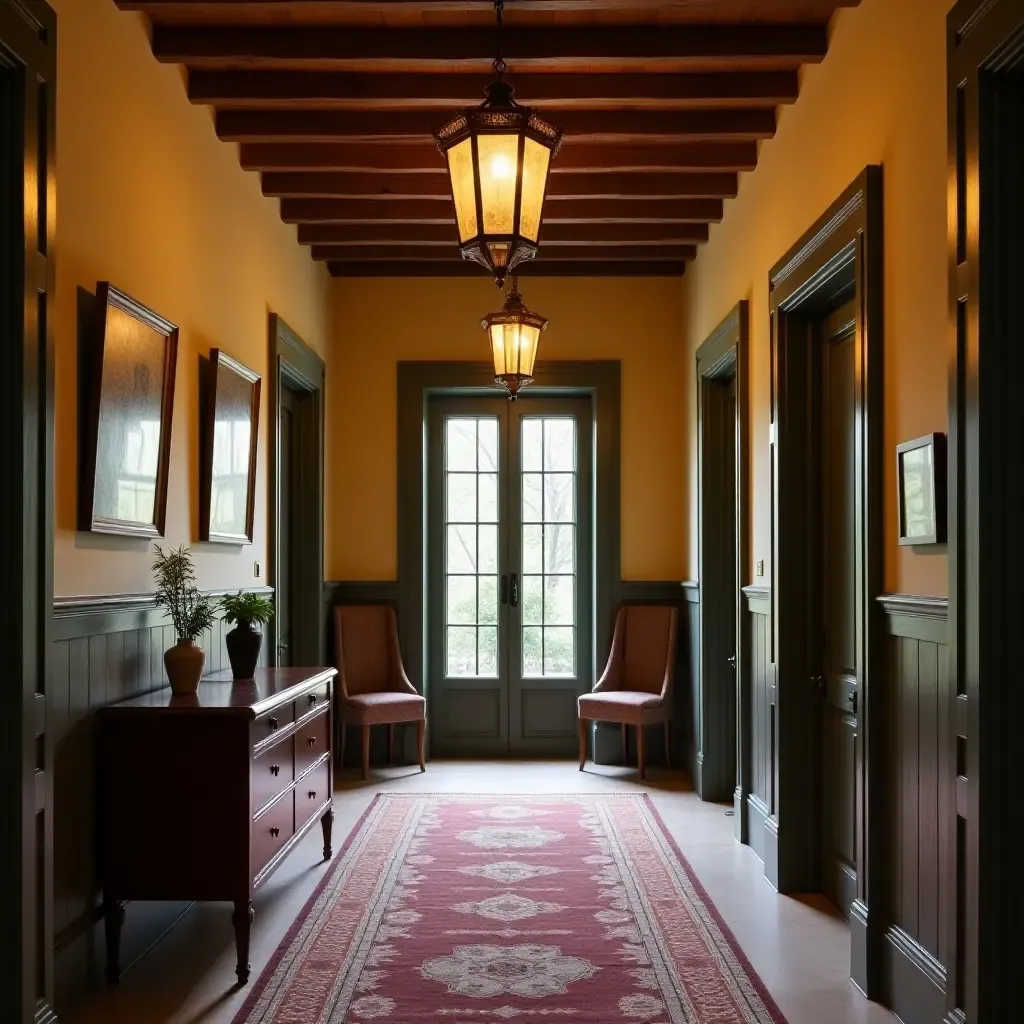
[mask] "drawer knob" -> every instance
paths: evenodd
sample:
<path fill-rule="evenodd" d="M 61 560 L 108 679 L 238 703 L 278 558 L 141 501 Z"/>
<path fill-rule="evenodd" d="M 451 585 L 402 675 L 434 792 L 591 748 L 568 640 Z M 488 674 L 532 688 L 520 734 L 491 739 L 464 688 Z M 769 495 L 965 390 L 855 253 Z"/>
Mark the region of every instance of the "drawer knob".
<path fill-rule="evenodd" d="M 315 746 L 316 742 L 316 738 L 314 737 L 310 737 L 307 741 L 310 747 L 311 747 Z"/>
<path fill-rule="evenodd" d="M 280 828 L 276 827 L 271 827 L 270 832 L 271 836 L 275 838 L 279 836 L 280 832 Z"/>
<path fill-rule="evenodd" d="M 311 799 L 315 799 L 316 795 L 316 791 L 312 790 L 311 789 L 308 793 L 309 798 Z"/>
<path fill-rule="evenodd" d="M 279 775 L 280 767 L 279 765 L 271 765 L 270 768 L 271 774 L 275 776 L 275 777 Z"/>
<path fill-rule="evenodd" d="M 311 694 L 307 697 L 310 705 L 315 705 L 318 699 L 316 694 Z"/>
<path fill-rule="evenodd" d="M 279 727 L 279 721 L 275 718 L 272 717 L 268 719 L 268 723 L 269 727 L 272 731 L 276 731 Z"/>

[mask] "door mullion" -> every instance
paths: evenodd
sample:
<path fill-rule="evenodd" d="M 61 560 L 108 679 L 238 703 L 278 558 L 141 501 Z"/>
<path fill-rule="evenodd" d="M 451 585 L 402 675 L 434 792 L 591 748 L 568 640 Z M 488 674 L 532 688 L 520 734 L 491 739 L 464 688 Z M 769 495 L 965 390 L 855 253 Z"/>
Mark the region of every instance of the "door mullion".
<path fill-rule="evenodd" d="M 507 401 L 502 422 L 505 450 L 506 502 L 502 527 L 507 570 L 509 577 L 509 601 L 503 610 L 505 653 L 503 665 L 509 709 L 508 722 L 508 740 L 510 753 L 515 746 L 515 738 L 521 734 L 520 663 L 521 650 L 520 631 L 522 596 L 521 533 L 520 523 L 521 495 L 519 427 L 518 405 Z M 513 604 L 513 589 L 518 591 L 518 602 Z M 519 585 L 513 588 L 513 573 Z"/>

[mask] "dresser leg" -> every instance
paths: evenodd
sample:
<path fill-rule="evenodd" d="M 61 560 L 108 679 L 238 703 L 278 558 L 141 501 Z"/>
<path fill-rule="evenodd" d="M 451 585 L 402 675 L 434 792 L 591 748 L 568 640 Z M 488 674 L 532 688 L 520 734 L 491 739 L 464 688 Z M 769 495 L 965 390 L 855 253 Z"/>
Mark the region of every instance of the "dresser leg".
<path fill-rule="evenodd" d="M 125 915 L 124 907 L 119 901 L 110 899 L 104 901 L 104 916 L 107 957 L 106 973 L 108 984 L 117 986 L 120 976 L 120 946 L 121 936 Z"/>
<path fill-rule="evenodd" d="M 329 808 L 321 818 L 321 822 L 323 837 L 323 855 L 325 860 L 331 859 L 332 853 L 332 831 L 334 819 L 333 809 Z"/>
<path fill-rule="evenodd" d="M 249 953 L 250 931 L 254 915 L 254 910 L 250 901 L 235 901 L 232 919 L 235 932 L 237 959 L 236 974 L 240 985 L 246 984 L 250 974 Z"/>

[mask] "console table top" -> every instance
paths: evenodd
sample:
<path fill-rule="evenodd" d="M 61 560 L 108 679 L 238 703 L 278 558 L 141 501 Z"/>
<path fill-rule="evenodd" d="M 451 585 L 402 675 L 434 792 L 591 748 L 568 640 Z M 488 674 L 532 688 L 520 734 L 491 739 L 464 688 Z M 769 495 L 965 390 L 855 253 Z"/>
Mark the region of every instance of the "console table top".
<path fill-rule="evenodd" d="M 204 713 L 217 712 L 254 718 L 287 703 L 312 686 L 330 681 L 338 672 L 334 667 L 261 668 L 251 680 L 234 680 L 229 669 L 205 676 L 195 696 L 174 696 L 169 686 L 101 709 L 99 715 L 151 714 L 155 712 L 176 713 L 187 711 Z"/>

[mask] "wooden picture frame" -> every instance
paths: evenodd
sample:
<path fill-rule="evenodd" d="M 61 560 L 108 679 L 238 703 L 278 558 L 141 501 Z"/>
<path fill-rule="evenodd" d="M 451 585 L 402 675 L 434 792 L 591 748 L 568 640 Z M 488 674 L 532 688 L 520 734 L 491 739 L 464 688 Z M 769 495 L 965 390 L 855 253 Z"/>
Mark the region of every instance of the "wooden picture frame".
<path fill-rule="evenodd" d="M 933 433 L 897 445 L 898 541 L 900 545 L 920 546 L 946 542 L 946 439 L 944 434 Z"/>
<path fill-rule="evenodd" d="M 136 537 L 163 537 L 165 530 L 166 510 L 178 339 L 178 327 L 105 281 L 97 283 L 96 316 L 89 357 L 83 367 L 85 378 L 81 477 L 79 487 L 79 530 Z"/>
<path fill-rule="evenodd" d="M 241 545 L 252 543 L 253 535 L 261 380 L 259 375 L 219 349 L 213 348 L 205 370 L 201 411 L 200 541 Z"/>

